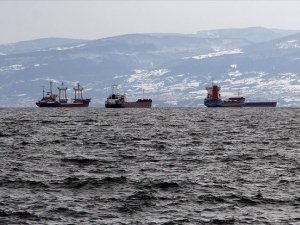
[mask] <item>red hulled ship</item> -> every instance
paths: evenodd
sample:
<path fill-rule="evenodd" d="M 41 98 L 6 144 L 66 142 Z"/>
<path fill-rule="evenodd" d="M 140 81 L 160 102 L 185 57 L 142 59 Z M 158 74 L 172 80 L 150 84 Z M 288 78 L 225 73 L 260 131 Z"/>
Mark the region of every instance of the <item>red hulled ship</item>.
<path fill-rule="evenodd" d="M 108 96 L 105 102 L 105 107 L 108 108 L 151 108 L 152 104 L 152 99 L 145 99 L 143 98 L 138 100 L 134 102 L 128 102 L 127 103 L 125 94 L 114 93 L 114 88 L 118 85 L 113 85 L 112 90 L 112 94 Z"/>

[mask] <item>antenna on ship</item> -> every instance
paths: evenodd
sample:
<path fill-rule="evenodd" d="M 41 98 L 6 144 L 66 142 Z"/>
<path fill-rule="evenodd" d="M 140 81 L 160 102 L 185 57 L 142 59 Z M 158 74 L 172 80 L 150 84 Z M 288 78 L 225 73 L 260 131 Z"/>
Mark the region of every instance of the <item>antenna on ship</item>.
<path fill-rule="evenodd" d="M 271 101 L 274 101 L 274 94 L 272 89 L 271 92 Z"/>
<path fill-rule="evenodd" d="M 54 81 L 50 80 L 50 91 L 52 97 L 52 86 L 53 82 Z"/>
<path fill-rule="evenodd" d="M 104 89 L 105 91 L 105 96 L 108 96 L 108 87 L 106 85 Z"/>
<path fill-rule="evenodd" d="M 43 89 L 43 100 L 45 95 L 44 94 L 45 93 L 44 86 L 42 86 Z"/>
<path fill-rule="evenodd" d="M 118 85 L 117 84 L 113 84 L 112 87 L 112 94 L 116 93 L 115 92 L 115 87 L 116 89 Z"/>

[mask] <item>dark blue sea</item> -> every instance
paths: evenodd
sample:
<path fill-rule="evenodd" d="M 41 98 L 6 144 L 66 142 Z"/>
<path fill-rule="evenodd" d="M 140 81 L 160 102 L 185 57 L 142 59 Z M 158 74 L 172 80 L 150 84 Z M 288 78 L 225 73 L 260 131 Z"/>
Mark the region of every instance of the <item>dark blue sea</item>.
<path fill-rule="evenodd" d="M 244 108 L 238 109 L 222 108 L 218 109 L 206 108 L 103 109 L 91 108 L 72 109 L 56 108 L 1 108 L 0 116 L 0 224 L 39 224 L 51 224 L 55 225 L 78 224 L 84 225 L 97 224 L 162 224 L 166 225 L 181 224 L 280 224 L 300 225 L 300 108 Z"/>

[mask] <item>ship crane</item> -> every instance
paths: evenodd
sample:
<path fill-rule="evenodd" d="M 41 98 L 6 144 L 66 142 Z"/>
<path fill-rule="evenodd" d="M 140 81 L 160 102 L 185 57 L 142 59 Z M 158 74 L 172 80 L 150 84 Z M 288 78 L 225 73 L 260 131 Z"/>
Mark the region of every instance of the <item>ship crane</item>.
<path fill-rule="evenodd" d="M 45 99 L 45 88 L 46 87 L 42 86 L 43 90 L 43 98 L 41 99 Z"/>
<path fill-rule="evenodd" d="M 67 102 L 67 89 L 68 89 L 65 85 L 64 87 L 64 83 L 62 82 L 60 87 L 57 87 L 59 91 L 59 101 L 62 102 Z"/>
<path fill-rule="evenodd" d="M 72 89 L 75 91 L 75 100 L 82 100 L 83 98 L 83 93 L 82 95 L 83 88 L 79 85 L 81 84 L 77 83 L 77 86 Z"/>

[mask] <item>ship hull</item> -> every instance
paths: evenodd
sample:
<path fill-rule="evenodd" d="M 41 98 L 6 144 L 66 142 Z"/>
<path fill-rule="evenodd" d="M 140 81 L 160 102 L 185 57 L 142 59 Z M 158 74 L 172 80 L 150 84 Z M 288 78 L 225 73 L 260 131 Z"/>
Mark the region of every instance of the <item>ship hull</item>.
<path fill-rule="evenodd" d="M 225 102 L 221 100 L 205 100 L 204 103 L 205 106 L 208 107 L 243 107 L 244 105 L 244 103 L 242 102 Z"/>
<path fill-rule="evenodd" d="M 50 102 L 52 103 L 46 102 L 36 102 L 36 105 L 39 107 L 60 107 L 61 104 L 58 102 Z"/>
<path fill-rule="evenodd" d="M 90 100 L 88 99 L 86 100 L 80 101 L 69 103 L 53 102 L 36 102 L 36 105 L 39 107 L 62 107 L 71 108 L 84 107 L 88 107 L 90 102 Z"/>
<path fill-rule="evenodd" d="M 277 103 L 278 102 L 246 102 L 244 106 L 245 107 L 276 107 Z"/>
<path fill-rule="evenodd" d="M 124 108 L 151 108 L 152 104 L 152 102 L 127 102 L 124 104 Z"/>
<path fill-rule="evenodd" d="M 108 108 L 151 108 L 152 104 L 152 102 L 126 102 L 122 104 L 105 104 L 105 107 Z"/>
<path fill-rule="evenodd" d="M 278 102 L 239 102 L 226 102 L 219 100 L 205 100 L 204 103 L 205 106 L 208 107 L 276 107 L 277 103 Z"/>
<path fill-rule="evenodd" d="M 122 104 L 105 104 L 105 108 L 124 108 Z"/>
<path fill-rule="evenodd" d="M 230 103 L 222 102 L 224 103 L 220 106 L 223 107 L 243 107 L 244 105 L 244 103 Z"/>

